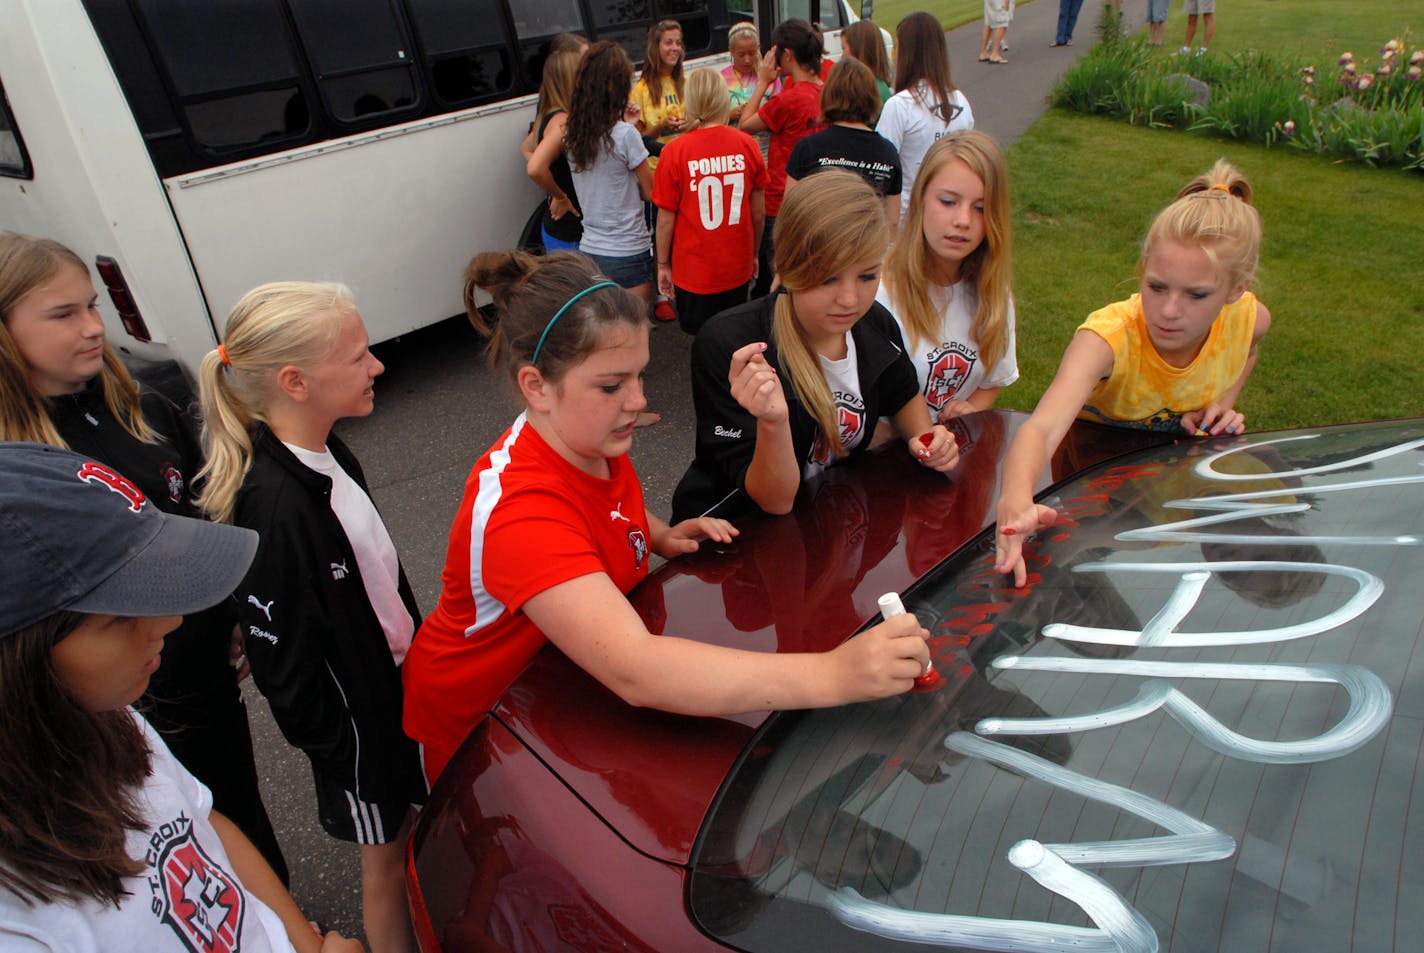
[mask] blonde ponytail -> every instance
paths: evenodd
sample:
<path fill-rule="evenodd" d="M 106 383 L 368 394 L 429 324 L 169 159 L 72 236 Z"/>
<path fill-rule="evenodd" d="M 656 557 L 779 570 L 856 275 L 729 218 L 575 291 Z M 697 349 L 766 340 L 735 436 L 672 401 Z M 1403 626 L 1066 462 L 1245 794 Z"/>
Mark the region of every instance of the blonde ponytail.
<path fill-rule="evenodd" d="M 336 341 L 341 317 L 355 308 L 349 289 L 337 283 L 275 282 L 254 288 L 239 301 L 227 319 L 223 344 L 203 357 L 198 376 L 203 423 L 202 440 L 207 462 L 196 480 L 202 487 L 199 505 L 213 521 L 231 523 L 238 494 L 251 467 L 253 452 L 252 436 L 255 424 L 266 421 L 266 408 L 275 390 L 277 373 L 286 366 L 310 367 L 329 354 Z"/>

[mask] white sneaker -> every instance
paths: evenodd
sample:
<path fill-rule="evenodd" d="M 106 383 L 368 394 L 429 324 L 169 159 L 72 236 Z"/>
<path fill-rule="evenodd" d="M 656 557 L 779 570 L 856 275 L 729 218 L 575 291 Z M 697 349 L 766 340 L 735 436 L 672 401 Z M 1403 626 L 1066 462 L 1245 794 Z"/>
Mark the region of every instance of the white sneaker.
<path fill-rule="evenodd" d="M 1191 54 L 1191 48 L 1187 46 L 1182 46 L 1178 52 L 1178 55 L 1182 56 L 1186 56 Z"/>
<path fill-rule="evenodd" d="M 1196 51 L 1195 55 L 1199 57 L 1204 55 L 1208 52 L 1207 47 L 1201 47 Z"/>

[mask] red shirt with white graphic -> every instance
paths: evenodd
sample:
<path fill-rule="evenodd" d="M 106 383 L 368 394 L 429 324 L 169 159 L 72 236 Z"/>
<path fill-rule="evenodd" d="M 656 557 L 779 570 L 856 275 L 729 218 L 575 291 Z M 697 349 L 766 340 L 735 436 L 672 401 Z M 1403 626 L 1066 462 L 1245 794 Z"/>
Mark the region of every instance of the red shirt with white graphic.
<path fill-rule="evenodd" d="M 690 131 L 669 143 L 663 150 L 655 176 L 652 200 L 659 208 L 677 213 L 671 252 L 672 277 L 677 286 L 697 294 L 716 294 L 748 283 L 752 277 L 757 254 L 751 210 L 752 192 L 767 187 L 768 173 L 758 145 L 747 133 L 722 125 Z"/>
<path fill-rule="evenodd" d="M 543 646 L 546 638 L 520 609 L 528 599 L 563 582 L 595 573 L 606 573 L 621 592 L 627 593 L 647 575 L 651 544 L 641 485 L 627 456 L 609 459 L 610 479 L 599 479 L 573 466 L 548 445 L 522 415 L 474 466 L 450 534 L 439 603 L 417 632 L 403 666 L 406 734 L 424 746 L 427 777 L 431 782 L 468 733 Z"/>

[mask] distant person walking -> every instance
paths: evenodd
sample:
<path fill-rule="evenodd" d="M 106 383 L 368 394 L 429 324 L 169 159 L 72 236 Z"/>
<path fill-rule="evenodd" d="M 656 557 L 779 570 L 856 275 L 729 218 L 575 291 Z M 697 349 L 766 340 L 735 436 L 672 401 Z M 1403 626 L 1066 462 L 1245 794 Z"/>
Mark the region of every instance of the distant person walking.
<path fill-rule="evenodd" d="M 1215 0 L 1184 0 L 1184 11 L 1187 17 L 1187 23 L 1184 44 L 1180 51 L 1183 56 L 1192 52 L 1199 16 L 1202 20 L 1203 33 L 1201 46 L 1197 51 L 1197 55 L 1206 54 L 1214 36 L 1214 27 Z"/>
<path fill-rule="evenodd" d="M 1161 47 L 1164 40 L 1167 16 L 1169 12 L 1170 0 L 1148 0 L 1148 10 L 1147 14 L 1148 28 L 1148 47 Z"/>
<path fill-rule="evenodd" d="M 1059 13 L 1055 40 L 1049 45 L 1053 47 L 1071 46 L 1074 29 L 1084 0 L 1059 0 Z"/>
<path fill-rule="evenodd" d="M 1013 18 L 1015 0 L 984 0 L 984 20 L 979 61 L 1005 65 L 1008 61 L 1002 54 L 1007 50 L 1004 41 L 1006 31 Z"/>

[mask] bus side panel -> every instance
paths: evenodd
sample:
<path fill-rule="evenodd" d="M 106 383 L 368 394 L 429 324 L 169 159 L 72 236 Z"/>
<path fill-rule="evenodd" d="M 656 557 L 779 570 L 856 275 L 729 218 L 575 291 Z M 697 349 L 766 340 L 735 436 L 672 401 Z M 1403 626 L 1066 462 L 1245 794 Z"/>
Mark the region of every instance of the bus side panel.
<path fill-rule="evenodd" d="M 32 181 L 0 177 L 0 227 L 58 239 L 92 265 L 96 255 L 110 255 L 119 262 L 153 339 L 148 345 L 131 338 L 119 323 L 95 275 L 110 341 L 122 350 L 148 360 L 176 359 L 190 367 L 215 343 L 212 326 L 179 232 L 146 149 L 106 57 L 78 0 L 0 0 L 0 64 L 16 123 L 23 135 L 35 168 Z"/>
<path fill-rule="evenodd" d="M 168 194 L 208 300 L 215 314 L 225 314 L 243 293 L 261 282 L 286 279 L 343 281 L 353 289 L 372 340 L 381 341 L 462 312 L 462 270 L 476 252 L 512 247 L 542 195 L 527 177 L 518 147 L 533 114 L 532 96 L 506 104 L 436 117 L 165 180 Z"/>

